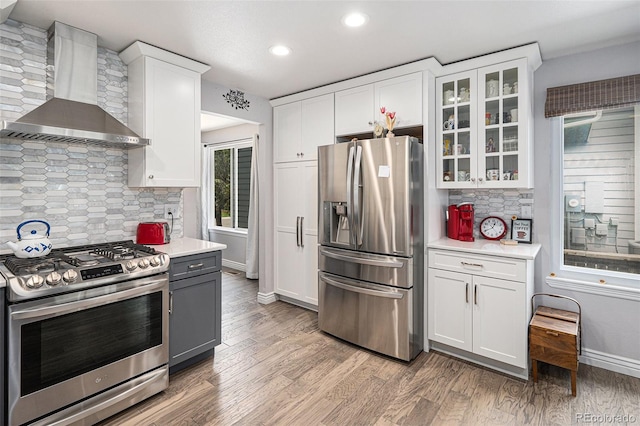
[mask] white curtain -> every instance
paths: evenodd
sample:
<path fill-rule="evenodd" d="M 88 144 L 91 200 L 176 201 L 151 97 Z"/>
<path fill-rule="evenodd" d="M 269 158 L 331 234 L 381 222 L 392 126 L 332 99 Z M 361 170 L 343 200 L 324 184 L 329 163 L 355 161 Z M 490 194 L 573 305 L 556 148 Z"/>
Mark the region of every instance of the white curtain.
<path fill-rule="evenodd" d="M 246 249 L 246 259 L 245 263 L 246 269 L 246 277 L 249 279 L 259 279 L 259 274 L 258 245 L 259 239 L 258 235 L 259 229 L 259 220 L 258 216 L 259 206 L 258 186 L 259 184 L 258 161 L 258 145 L 259 139 L 258 134 L 254 134 L 253 140 L 251 166 L 250 195 L 248 218 L 248 229 Z"/>
<path fill-rule="evenodd" d="M 198 189 L 200 194 L 200 202 L 198 208 L 198 219 L 200 230 L 200 238 L 209 242 L 208 219 L 211 213 L 212 197 L 212 169 L 210 148 L 205 145 L 202 149 L 201 173 L 202 181 L 202 186 Z"/>

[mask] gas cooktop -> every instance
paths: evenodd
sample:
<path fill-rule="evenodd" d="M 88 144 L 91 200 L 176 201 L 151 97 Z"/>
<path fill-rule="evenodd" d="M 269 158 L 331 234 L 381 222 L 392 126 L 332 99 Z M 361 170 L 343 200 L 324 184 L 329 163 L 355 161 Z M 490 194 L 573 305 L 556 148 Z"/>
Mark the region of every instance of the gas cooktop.
<path fill-rule="evenodd" d="M 169 266 L 169 256 L 150 247 L 133 243 L 132 241 L 119 241 L 121 242 L 105 243 L 57 249 L 52 250 L 47 256 L 35 258 L 18 258 L 13 255 L 0 255 L 0 273 L 8 280 L 8 300 L 13 301 L 43 297 L 61 293 L 74 291 L 93 286 L 116 283 L 166 272 Z"/>

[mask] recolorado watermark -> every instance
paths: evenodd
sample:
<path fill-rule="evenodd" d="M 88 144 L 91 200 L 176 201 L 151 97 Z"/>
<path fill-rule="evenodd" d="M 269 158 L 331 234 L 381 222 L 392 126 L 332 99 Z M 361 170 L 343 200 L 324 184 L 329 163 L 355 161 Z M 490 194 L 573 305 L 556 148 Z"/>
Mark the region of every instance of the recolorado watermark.
<path fill-rule="evenodd" d="M 579 413 L 576 413 L 576 422 L 579 423 L 591 424 L 598 423 L 607 423 L 612 424 L 619 423 L 628 424 L 635 423 L 639 420 L 635 415 L 629 414 L 619 414 L 615 415 L 607 414 Z"/>

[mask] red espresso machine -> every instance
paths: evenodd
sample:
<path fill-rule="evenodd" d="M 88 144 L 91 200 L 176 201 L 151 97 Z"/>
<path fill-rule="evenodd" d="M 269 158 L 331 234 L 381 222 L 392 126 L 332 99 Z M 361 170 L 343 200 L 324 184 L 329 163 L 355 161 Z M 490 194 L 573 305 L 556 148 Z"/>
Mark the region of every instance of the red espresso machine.
<path fill-rule="evenodd" d="M 474 241 L 473 233 L 474 225 L 474 208 L 473 203 L 466 202 L 455 205 L 449 205 L 447 212 L 447 236 L 452 239 L 471 242 Z"/>

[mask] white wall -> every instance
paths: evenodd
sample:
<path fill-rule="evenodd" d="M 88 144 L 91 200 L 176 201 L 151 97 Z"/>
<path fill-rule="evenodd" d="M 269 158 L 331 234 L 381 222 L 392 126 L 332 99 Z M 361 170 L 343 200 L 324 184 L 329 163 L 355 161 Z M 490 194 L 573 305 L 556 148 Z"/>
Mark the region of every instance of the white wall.
<path fill-rule="evenodd" d="M 623 365 L 617 370 L 632 369 L 635 375 L 640 375 L 640 302 L 573 291 L 562 291 L 549 287 L 545 282 L 545 277 L 551 272 L 550 255 L 552 239 L 562 238 L 558 235 L 551 235 L 551 217 L 560 212 L 549 212 L 553 184 L 550 180 L 552 159 L 559 159 L 559 147 L 552 145 L 550 120 L 544 117 L 544 107 L 547 88 L 584 82 L 593 81 L 640 73 L 640 62 L 638 58 L 640 42 L 628 44 L 559 58 L 543 62 L 542 66 L 535 72 L 535 107 L 534 111 L 535 127 L 535 192 L 534 221 L 535 239 L 543 246 L 536 265 L 536 292 L 542 292 L 564 294 L 577 299 L 582 304 L 583 324 L 583 347 L 592 357 L 590 363 L 613 369 Z M 594 361 L 599 356 L 601 361 Z"/>
<path fill-rule="evenodd" d="M 272 151 L 272 107 L 268 100 L 245 93 L 245 99 L 251 101 L 248 110 L 236 110 L 224 100 L 223 95 L 228 92 L 229 88 L 206 81 L 202 81 L 202 87 L 201 106 L 203 111 L 239 118 L 251 122 L 258 123 L 259 145 L 259 157 L 258 161 L 259 177 L 259 193 L 260 205 L 258 213 L 260 226 L 259 233 L 259 293 L 264 294 L 272 293 L 274 288 L 273 277 L 273 255 L 272 250 L 266 248 L 273 246 L 273 227 L 267 224 L 273 224 L 273 173 L 272 164 L 273 160 Z M 192 215 L 189 220 L 197 221 Z"/>
<path fill-rule="evenodd" d="M 254 134 L 259 132 L 259 125 L 255 124 L 248 123 L 206 132 L 201 133 L 201 140 L 203 144 L 209 144 L 222 143 L 242 139 L 252 138 Z"/>

